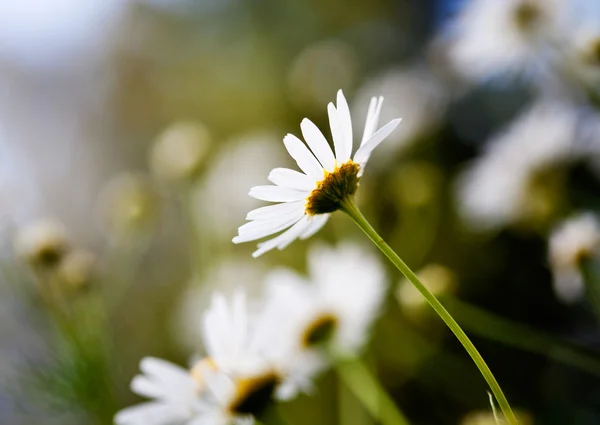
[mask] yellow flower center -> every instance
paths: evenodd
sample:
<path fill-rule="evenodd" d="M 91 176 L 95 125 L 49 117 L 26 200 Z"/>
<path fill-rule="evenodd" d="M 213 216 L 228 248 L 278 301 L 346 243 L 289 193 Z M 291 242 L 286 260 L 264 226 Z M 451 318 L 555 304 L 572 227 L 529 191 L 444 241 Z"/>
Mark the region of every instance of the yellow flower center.
<path fill-rule="evenodd" d="M 357 189 L 359 180 L 358 173 L 360 169 L 359 165 L 350 160 L 338 167 L 332 172 L 326 172 L 323 180 L 318 183 L 316 188 L 311 193 L 307 199 L 306 208 L 306 213 L 310 215 L 315 215 L 329 213 L 339 210 L 341 202 L 355 193 Z"/>

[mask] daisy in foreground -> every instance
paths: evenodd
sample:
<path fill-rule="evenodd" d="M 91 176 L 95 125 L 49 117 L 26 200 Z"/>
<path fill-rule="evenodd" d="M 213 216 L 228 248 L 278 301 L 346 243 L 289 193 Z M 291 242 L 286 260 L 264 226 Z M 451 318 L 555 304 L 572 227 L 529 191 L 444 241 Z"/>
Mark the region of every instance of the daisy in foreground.
<path fill-rule="evenodd" d="M 206 357 L 197 362 L 191 369 L 187 370 L 163 360 L 147 357 L 141 361 L 140 366 L 143 374 L 135 377 L 131 384 L 132 391 L 154 400 L 124 409 L 115 416 L 115 424 L 120 425 L 207 425 L 250 424 L 268 408 L 274 400 L 282 398 L 283 385 L 287 394 L 295 395 L 298 391 L 290 375 L 286 373 L 284 364 L 275 360 L 287 358 L 279 348 L 278 341 L 269 340 L 263 332 L 270 332 L 268 327 L 257 328 L 256 323 L 247 312 L 245 295 L 241 292 L 235 294 L 230 302 L 219 294 L 214 295 L 211 306 L 205 313 L 203 319 Z"/>
<path fill-rule="evenodd" d="M 370 104 L 360 147 L 351 159 L 353 143 L 352 126 L 348 105 L 342 91 L 338 91 L 337 106 L 332 103 L 327 105 L 335 155 L 321 131 L 307 118 L 301 122 L 301 131 L 310 149 L 298 138 L 289 134 L 284 138 L 284 144 L 303 172 L 280 168 L 273 169 L 268 179 L 276 185 L 253 187 L 250 192 L 251 197 L 280 204 L 258 208 L 250 212 L 247 217 L 251 222 L 241 226 L 233 242 L 238 243 L 260 239 L 288 229 L 274 238 L 260 244 L 252 256 L 257 257 L 275 248 L 283 249 L 298 238 L 305 239 L 311 236 L 324 226 L 332 212 L 339 210 L 344 211 L 394 265 L 417 289 L 460 341 L 473 360 L 488 384 L 510 425 L 519 425 L 503 392 L 486 363 L 466 334 L 435 296 L 427 289 L 415 274 L 381 237 L 362 214 L 353 199 L 366 164 L 373 150 L 398 126 L 400 119 L 394 119 L 376 131 L 383 98 L 372 98 Z M 335 320 L 327 316 L 327 323 L 319 323 L 319 337 L 322 329 L 327 334 L 335 325 Z"/>
<path fill-rule="evenodd" d="M 383 98 L 372 98 L 368 111 L 364 130 L 360 146 L 352 158 L 353 134 L 351 117 L 346 99 L 340 89 L 337 96 L 337 106 L 329 102 L 328 113 L 335 154 L 329 145 L 326 138 L 313 122 L 306 118 L 300 123 L 301 130 L 308 147 L 298 138 L 291 134 L 286 135 L 283 141 L 288 153 L 294 158 L 302 172 L 284 168 L 274 168 L 267 178 L 275 185 L 253 187 L 250 191 L 250 196 L 260 200 L 279 203 L 251 211 L 247 216 L 248 223 L 240 227 L 233 243 L 239 243 L 257 240 L 287 230 L 273 239 L 260 243 L 252 256 L 257 257 L 275 248 L 283 249 L 296 239 L 307 239 L 321 229 L 326 223 L 331 213 L 342 208 L 342 203 L 355 194 L 366 164 L 372 152 L 400 123 L 401 119 L 394 119 L 378 130 L 377 129 Z"/>

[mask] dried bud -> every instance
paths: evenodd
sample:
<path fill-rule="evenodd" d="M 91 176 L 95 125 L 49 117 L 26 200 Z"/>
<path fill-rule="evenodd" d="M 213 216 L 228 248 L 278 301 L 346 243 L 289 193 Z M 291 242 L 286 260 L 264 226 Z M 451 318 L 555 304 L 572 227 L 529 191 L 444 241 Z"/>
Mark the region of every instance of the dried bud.
<path fill-rule="evenodd" d="M 167 128 L 157 139 L 150 152 L 149 162 L 152 173 L 158 177 L 166 180 L 177 181 L 182 181 L 191 178 L 198 169 L 207 153 L 211 140 L 208 130 L 201 124 L 190 122 L 179 122 Z"/>
<path fill-rule="evenodd" d="M 48 219 L 42 219 L 26 226 L 20 230 L 15 241 L 15 249 L 18 255 L 35 267 L 41 267 L 48 268 L 55 267 L 62 259 L 68 250 L 67 233 L 65 227 L 59 222 Z"/>

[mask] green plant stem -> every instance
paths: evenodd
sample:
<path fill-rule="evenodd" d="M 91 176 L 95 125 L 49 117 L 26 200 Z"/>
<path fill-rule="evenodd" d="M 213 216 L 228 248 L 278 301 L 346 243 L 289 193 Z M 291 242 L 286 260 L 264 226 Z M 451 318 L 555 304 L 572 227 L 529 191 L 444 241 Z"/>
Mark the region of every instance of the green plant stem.
<path fill-rule="evenodd" d="M 447 297 L 445 303 L 454 316 L 461 320 L 467 330 L 482 337 L 506 344 L 527 351 L 543 355 L 566 364 L 573 366 L 596 376 L 600 376 L 600 358 L 588 354 L 573 344 L 563 341 L 543 332 L 535 330 L 513 321 L 499 316 L 455 298 Z"/>
<path fill-rule="evenodd" d="M 368 368 L 357 359 L 339 361 L 336 365 L 336 371 L 344 383 L 363 404 L 377 421 L 384 425 L 409 425 L 408 420 L 398 408 L 394 402 Z"/>
<path fill-rule="evenodd" d="M 485 379 L 494 395 L 507 421 L 511 425 L 518 425 L 518 422 L 502 390 L 488 366 L 471 341 L 458 324 L 434 295 L 423 285 L 415 274 L 393 250 L 386 243 L 373 228 L 362 214 L 351 197 L 342 202 L 341 208 L 371 240 L 388 258 L 394 265 L 416 288 L 420 292 L 435 311 L 450 329 L 461 343 L 471 357 Z"/>

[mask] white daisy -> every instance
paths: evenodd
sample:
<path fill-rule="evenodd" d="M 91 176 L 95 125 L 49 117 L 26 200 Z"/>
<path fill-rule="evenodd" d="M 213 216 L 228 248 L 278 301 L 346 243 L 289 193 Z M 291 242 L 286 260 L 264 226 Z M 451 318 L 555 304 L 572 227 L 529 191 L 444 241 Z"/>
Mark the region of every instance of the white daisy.
<path fill-rule="evenodd" d="M 539 71 L 546 58 L 551 41 L 558 36 L 559 21 L 563 8 L 563 0 L 474 0 L 468 4 L 455 23 L 453 36 L 448 51 L 451 62 L 460 73 L 473 80 L 480 80 L 506 73 L 515 74 L 532 71 Z"/>
<path fill-rule="evenodd" d="M 272 330 L 275 323 L 271 323 L 258 317 L 249 315 L 246 303 L 246 298 L 243 292 L 236 292 L 230 303 L 220 294 L 215 294 L 211 305 L 205 314 L 203 323 L 204 341 L 207 357 L 210 361 L 210 368 L 205 368 L 210 375 L 215 377 L 216 382 L 221 383 L 215 396 L 218 403 L 212 407 L 224 415 L 228 413 L 233 419 L 260 414 L 270 404 L 275 397 L 280 398 L 282 385 L 295 387 L 287 373 L 282 349 L 284 341 L 274 337 Z M 215 375 L 215 371 L 225 374 L 227 379 Z M 293 393 L 298 391 L 284 390 Z"/>
<path fill-rule="evenodd" d="M 581 152 L 576 143 L 577 114 L 568 104 L 542 100 L 532 107 L 505 130 L 492 138 L 482 156 L 474 161 L 459 178 L 458 185 L 459 211 L 467 223 L 474 228 L 495 228 L 512 223 L 529 214 L 535 214 L 546 207 L 544 196 L 536 196 L 535 187 L 541 174 L 555 166 L 572 161 L 578 158 Z"/>
<path fill-rule="evenodd" d="M 154 400 L 124 409 L 117 413 L 114 419 L 117 425 L 154 425 L 191 424 L 194 418 L 201 412 L 203 407 L 199 395 L 201 386 L 188 371 L 167 361 L 151 357 L 146 357 L 140 363 L 140 368 L 144 374 L 135 377 L 131 383 L 131 390 L 138 394 Z"/>
<path fill-rule="evenodd" d="M 596 216 L 590 213 L 582 213 L 563 222 L 554 230 L 549 239 L 548 254 L 549 260 L 554 276 L 554 290 L 558 297 L 568 303 L 578 300 L 584 294 L 584 282 L 581 273 L 582 262 L 591 258 L 598 257 L 600 250 L 600 224 Z"/>
<path fill-rule="evenodd" d="M 355 356 L 367 339 L 369 329 L 381 308 L 386 288 L 384 269 L 375 256 L 367 254 L 357 246 L 350 244 L 343 244 L 335 249 L 320 246 L 310 249 L 308 259 L 310 276 L 308 280 L 287 269 L 283 269 L 273 272 L 267 279 L 268 294 L 265 317 L 269 318 L 273 331 L 278 338 L 286 341 L 287 366 L 291 372 L 298 379 L 304 375 L 304 382 L 309 382 L 313 375 L 326 367 L 332 356 Z"/>
<path fill-rule="evenodd" d="M 274 168 L 267 178 L 275 185 L 253 187 L 249 195 L 260 200 L 279 203 L 251 211 L 246 218 L 252 221 L 241 226 L 232 242 L 237 243 L 257 240 L 288 229 L 277 237 L 258 244 L 258 249 L 252 255 L 256 257 L 275 248 L 282 249 L 298 238 L 305 239 L 310 237 L 324 226 L 331 213 L 339 209 L 342 202 L 355 193 L 360 178 L 371 153 L 399 124 L 400 119 L 394 119 L 376 131 L 383 99 L 372 97 L 360 146 L 351 160 L 353 144 L 353 132 L 349 108 L 341 89 L 337 96 L 337 105 L 329 103 L 328 112 L 335 154 L 322 133 L 311 121 L 305 118 L 301 123 L 302 134 L 306 140 L 308 147 L 296 136 L 289 134 L 285 136 L 284 143 L 289 153 L 296 161 L 302 172 L 283 168 Z"/>

